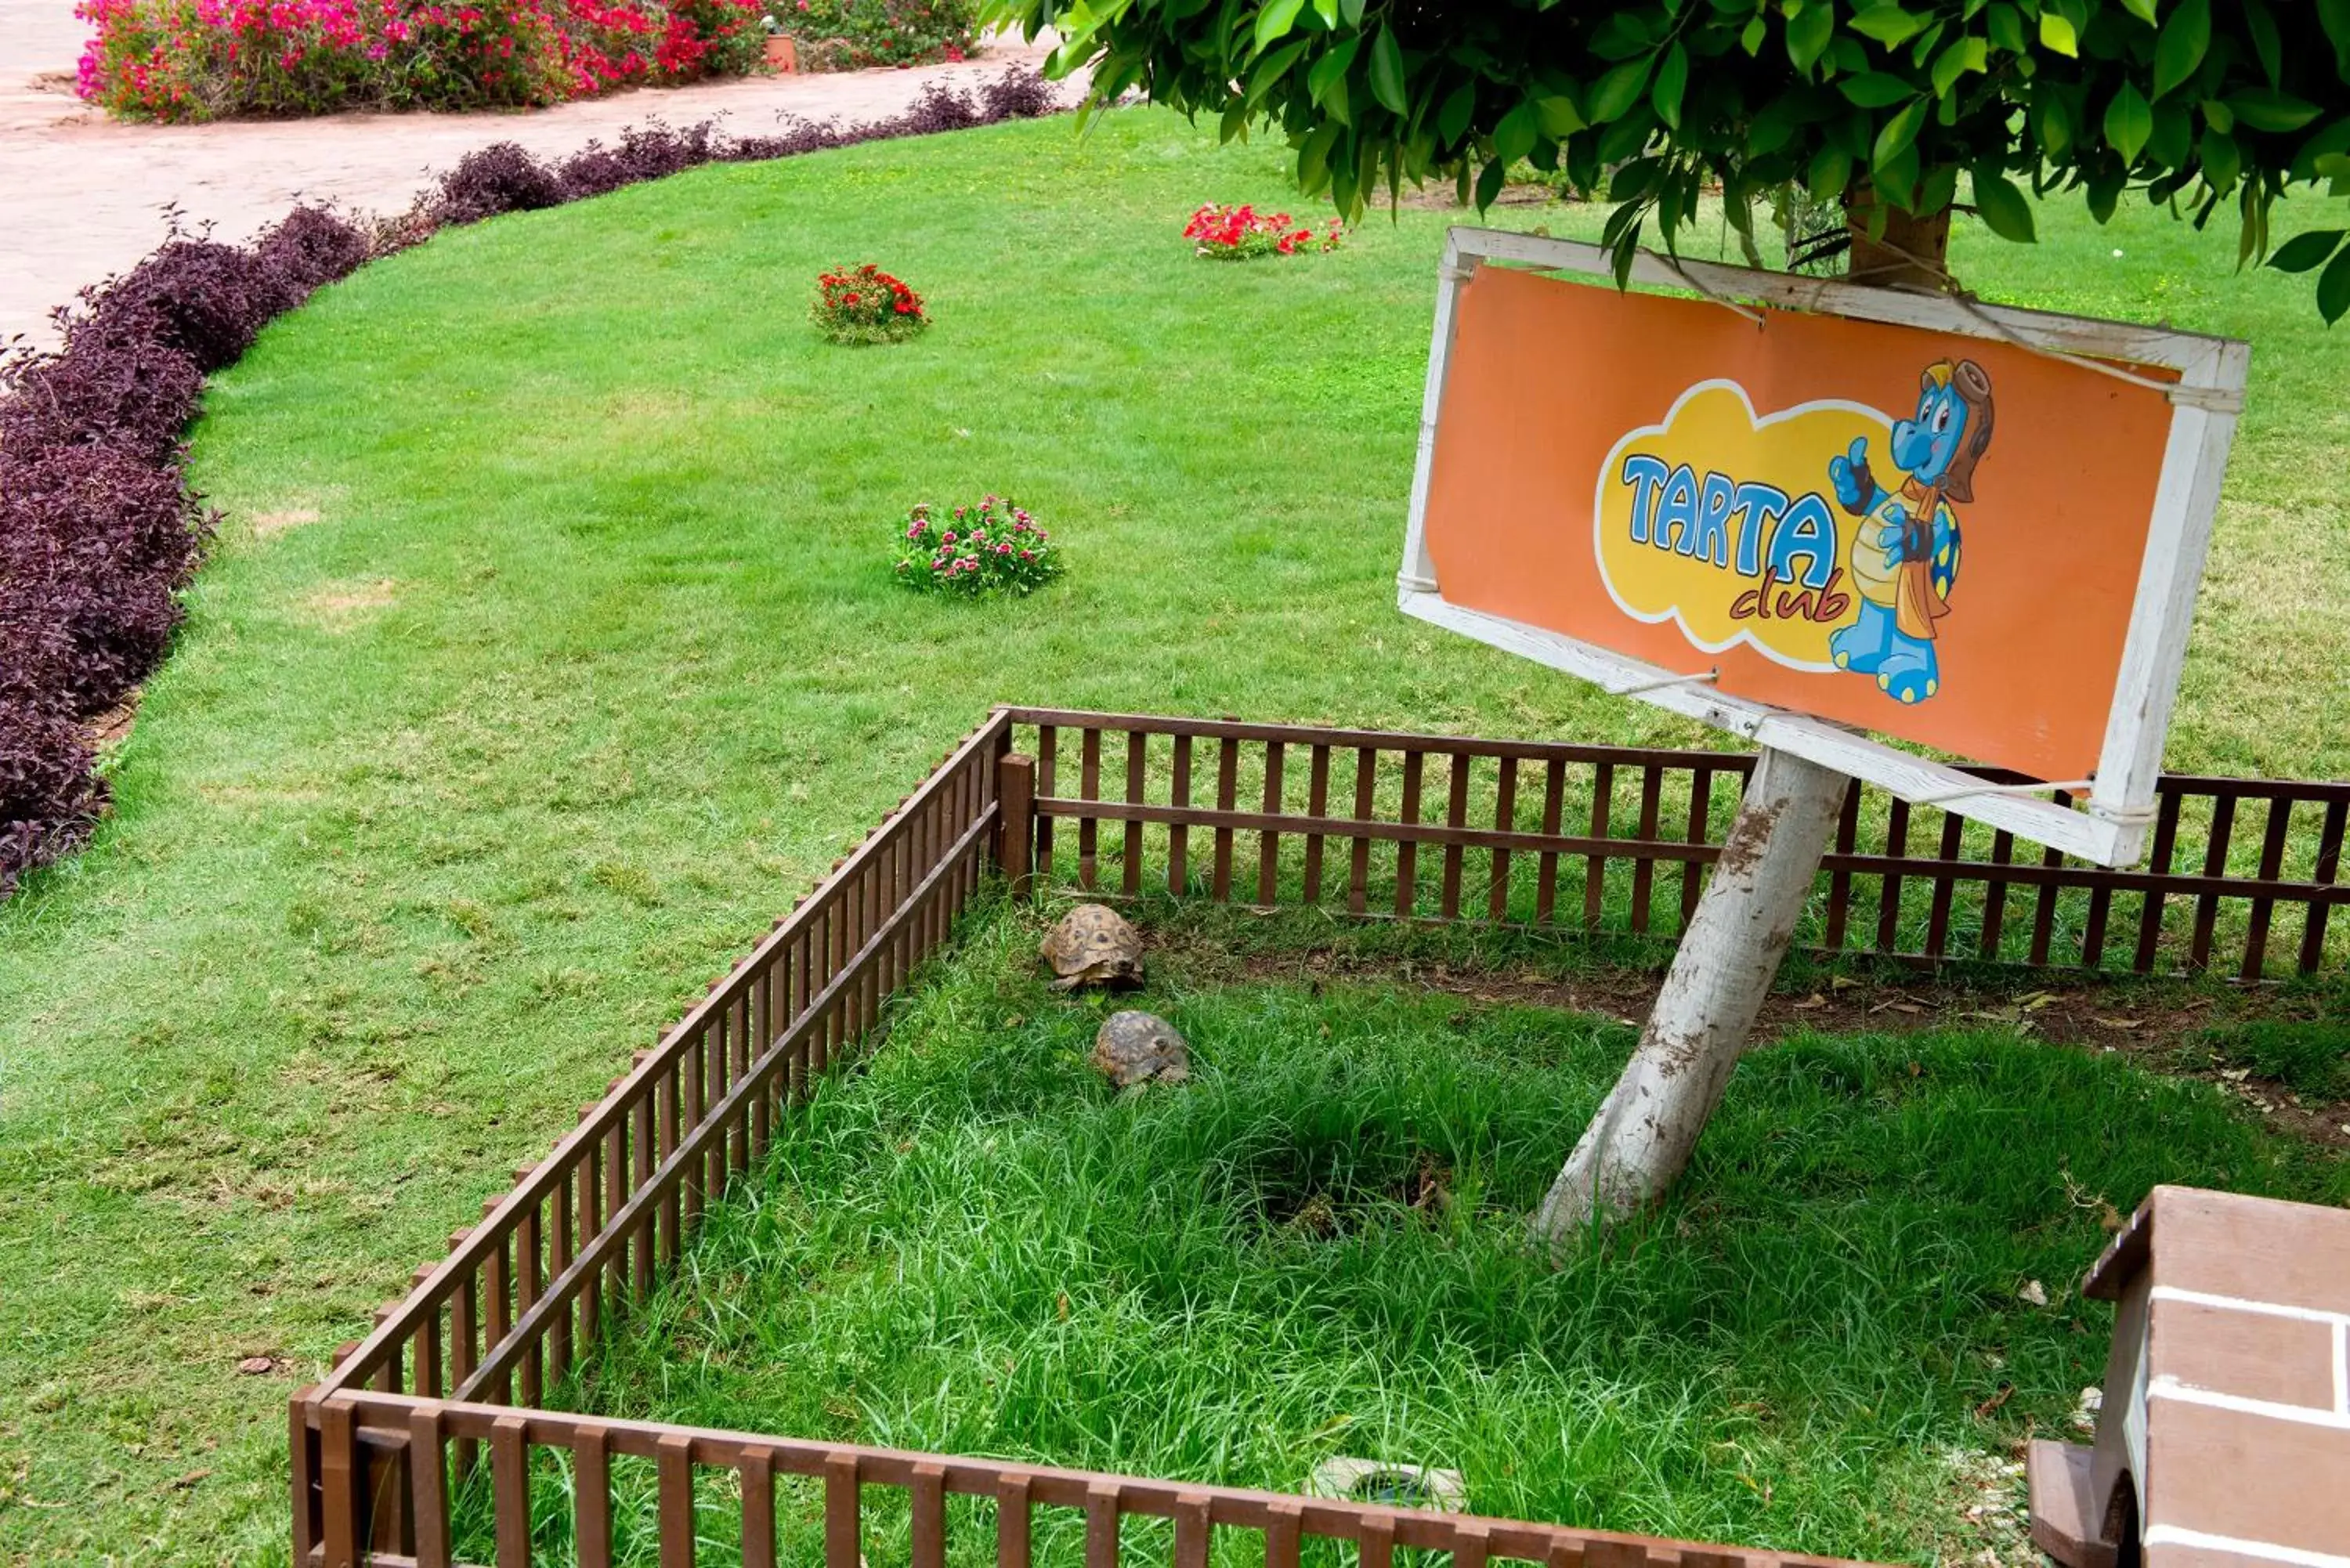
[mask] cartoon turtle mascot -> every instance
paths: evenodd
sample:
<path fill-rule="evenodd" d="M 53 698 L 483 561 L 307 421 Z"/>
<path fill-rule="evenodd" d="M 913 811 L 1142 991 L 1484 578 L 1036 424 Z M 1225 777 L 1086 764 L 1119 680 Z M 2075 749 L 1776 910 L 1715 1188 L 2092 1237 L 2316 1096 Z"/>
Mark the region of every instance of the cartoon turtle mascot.
<path fill-rule="evenodd" d="M 1915 417 L 1894 422 L 1889 444 L 1891 462 L 1907 474 L 1897 492 L 1885 490 L 1867 466 L 1866 437 L 1853 441 L 1848 454 L 1831 459 L 1828 474 L 1840 505 L 1861 521 L 1850 550 L 1850 572 L 1861 606 L 1857 621 L 1830 637 L 1830 654 L 1838 668 L 1875 677 L 1880 691 L 1906 704 L 1933 697 L 1940 687 L 1936 622 L 1950 613 L 1949 597 L 1960 566 L 1960 532 L 1952 504 L 1971 503 L 1973 473 L 1992 437 L 1993 406 L 1990 378 L 1976 362 L 1939 360 L 1924 369 Z"/>

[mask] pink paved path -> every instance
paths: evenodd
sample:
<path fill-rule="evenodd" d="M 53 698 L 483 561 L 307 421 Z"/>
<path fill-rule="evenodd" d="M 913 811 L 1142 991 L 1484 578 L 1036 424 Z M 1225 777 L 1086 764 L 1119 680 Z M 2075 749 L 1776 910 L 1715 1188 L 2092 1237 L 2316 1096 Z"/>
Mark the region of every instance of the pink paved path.
<path fill-rule="evenodd" d="M 753 78 L 671 89 L 649 89 L 524 114 L 342 116 L 324 119 L 175 127 L 112 124 L 72 97 L 72 76 L 84 34 L 68 0 L 0 0 L 0 344 L 16 335 L 48 342 L 47 312 L 80 288 L 131 264 L 163 236 L 162 206 L 176 202 L 191 222 L 212 221 L 220 238 L 244 240 L 302 196 L 380 211 L 403 209 L 426 178 L 477 146 L 505 139 L 553 154 L 655 118 L 681 125 L 719 116 L 737 134 L 767 130 L 780 118 L 867 119 L 897 112 L 930 81 L 972 82 L 1000 73 L 1009 62 L 1038 63 L 1044 51 L 1014 42 L 993 47 L 974 62 L 912 69 Z"/>

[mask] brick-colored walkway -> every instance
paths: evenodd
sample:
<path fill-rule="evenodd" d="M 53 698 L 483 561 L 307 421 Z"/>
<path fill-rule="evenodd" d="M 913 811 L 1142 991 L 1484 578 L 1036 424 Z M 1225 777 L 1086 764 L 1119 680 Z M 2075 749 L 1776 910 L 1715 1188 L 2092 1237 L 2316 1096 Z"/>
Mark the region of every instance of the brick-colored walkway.
<path fill-rule="evenodd" d="M 716 117 L 738 134 L 768 129 L 780 118 L 868 119 L 898 112 L 931 80 L 968 81 L 997 75 L 1011 62 L 1038 63 L 1044 52 L 1015 42 L 996 45 L 973 62 L 914 69 L 753 78 L 671 89 L 649 89 L 524 114 L 343 116 L 314 120 L 171 127 L 113 124 L 72 96 L 72 78 L 84 34 L 68 0 L 0 0 L 0 344 L 16 335 L 48 342 L 47 313 L 82 286 L 130 265 L 163 236 L 162 207 L 176 202 L 191 223 L 212 222 L 219 237 L 241 241 L 304 196 L 382 212 L 405 207 L 430 171 L 447 168 L 470 149 L 505 139 L 553 154 L 655 118 L 680 125 Z"/>

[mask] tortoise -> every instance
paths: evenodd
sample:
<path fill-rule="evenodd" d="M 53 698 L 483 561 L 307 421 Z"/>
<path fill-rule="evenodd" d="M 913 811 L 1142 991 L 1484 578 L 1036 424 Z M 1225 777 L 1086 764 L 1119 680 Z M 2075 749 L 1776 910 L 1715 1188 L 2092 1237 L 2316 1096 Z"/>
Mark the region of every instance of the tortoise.
<path fill-rule="evenodd" d="M 1087 985 L 1129 988 L 1143 984 L 1141 940 L 1129 923 L 1115 911 L 1097 903 L 1074 908 L 1047 933 L 1039 949 L 1057 976 L 1053 988 L 1066 991 Z"/>
<path fill-rule="evenodd" d="M 1180 1083 L 1188 1079 L 1189 1052 L 1184 1037 L 1165 1021 L 1147 1012 L 1126 1010 L 1112 1014 L 1098 1030 L 1091 1063 L 1121 1089 L 1149 1082 Z"/>

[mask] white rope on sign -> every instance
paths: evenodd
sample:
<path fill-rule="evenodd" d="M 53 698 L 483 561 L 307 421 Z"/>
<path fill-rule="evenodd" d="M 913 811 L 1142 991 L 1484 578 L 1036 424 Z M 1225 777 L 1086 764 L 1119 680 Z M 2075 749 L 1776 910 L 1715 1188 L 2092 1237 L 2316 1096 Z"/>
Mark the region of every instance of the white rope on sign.
<path fill-rule="evenodd" d="M 1902 291 L 1950 301 L 1998 339 L 2042 357 L 2085 368 L 2133 385 L 2161 393 L 2169 402 L 2216 413 L 2236 414 L 2242 409 L 2241 390 L 2194 386 L 2147 377 L 2096 358 L 2053 348 L 2032 341 L 1980 307 L 1977 296 L 1963 286 L 1946 266 L 1882 240 L 1871 243 L 1937 277 L 1947 288 L 1928 288 L 1906 283 L 1887 286 Z"/>
<path fill-rule="evenodd" d="M 1663 266 L 1685 286 L 1708 300 L 1729 310 L 1760 328 L 1767 326 L 1767 317 L 1762 313 L 1713 291 L 1685 272 L 1676 258 L 1643 246 L 1642 253 Z"/>
<path fill-rule="evenodd" d="M 2094 778 L 2071 781 L 2030 782 L 2004 784 L 1985 784 L 1935 794 L 1917 797 L 1912 804 L 1922 805 L 1937 805 L 1954 801 L 1989 795 L 2026 795 L 2045 790 L 2061 790 L 2077 793 L 2092 789 Z"/>
<path fill-rule="evenodd" d="M 1634 696 L 1677 686 L 1714 682 L 1720 680 L 1718 669 L 1690 674 L 1673 676 L 1623 687 L 1607 688 L 1607 694 L 1617 696 Z"/>

